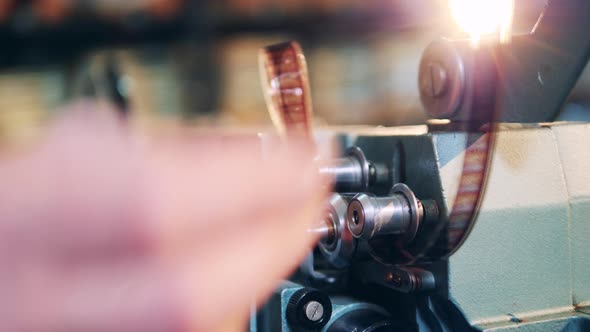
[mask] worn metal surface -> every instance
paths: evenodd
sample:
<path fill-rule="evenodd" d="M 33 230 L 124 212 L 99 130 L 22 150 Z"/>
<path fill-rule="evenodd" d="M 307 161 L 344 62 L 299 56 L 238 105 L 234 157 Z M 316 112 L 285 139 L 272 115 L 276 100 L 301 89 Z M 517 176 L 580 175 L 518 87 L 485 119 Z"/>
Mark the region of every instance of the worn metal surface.
<path fill-rule="evenodd" d="M 500 107 L 503 111 L 502 121 L 511 122 L 537 122 L 553 120 L 561 108 L 587 63 L 590 55 L 590 40 L 586 34 L 590 29 L 590 2 L 583 0 L 549 0 L 547 5 L 542 15 L 531 34 L 514 37 L 511 46 L 500 49 L 499 58 L 500 68 L 503 86 L 502 90 L 504 94 Z"/>
<path fill-rule="evenodd" d="M 569 197 L 570 207 L 571 257 L 572 271 L 572 300 L 574 305 L 587 304 L 590 300 L 590 170 L 590 149 L 588 145 L 590 141 L 590 124 L 569 124 L 565 125 L 556 125 L 551 127 L 558 145 L 566 184 Z"/>
<path fill-rule="evenodd" d="M 460 306 L 469 320 L 473 322 L 502 319 L 509 319 L 509 314 L 517 315 L 528 312 L 571 306 L 570 284 L 568 198 L 558 148 L 550 128 L 538 128 L 502 131 L 498 133 L 498 140 L 488 181 L 488 188 L 474 229 L 462 248 L 449 259 L 449 283 L 450 295 Z"/>

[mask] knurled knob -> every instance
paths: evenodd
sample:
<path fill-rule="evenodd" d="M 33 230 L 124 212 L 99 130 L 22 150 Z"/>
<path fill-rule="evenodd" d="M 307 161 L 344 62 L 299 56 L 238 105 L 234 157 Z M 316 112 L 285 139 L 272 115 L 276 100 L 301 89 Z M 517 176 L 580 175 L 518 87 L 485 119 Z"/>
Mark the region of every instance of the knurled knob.
<path fill-rule="evenodd" d="M 287 320 L 293 329 L 300 331 L 314 331 L 319 330 L 327 324 L 331 317 L 332 311 L 332 306 L 330 298 L 324 293 L 314 289 L 307 288 L 303 288 L 294 293 L 289 300 L 286 311 Z"/>

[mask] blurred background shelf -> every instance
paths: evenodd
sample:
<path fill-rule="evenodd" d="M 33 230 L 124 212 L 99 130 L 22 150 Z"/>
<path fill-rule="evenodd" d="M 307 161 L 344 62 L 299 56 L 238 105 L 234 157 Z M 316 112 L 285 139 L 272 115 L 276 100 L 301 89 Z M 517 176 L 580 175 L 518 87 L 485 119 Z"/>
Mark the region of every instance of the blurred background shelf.
<path fill-rule="evenodd" d="M 268 125 L 269 121 L 259 86 L 257 52 L 260 47 L 279 41 L 297 39 L 302 43 L 309 64 L 314 105 L 318 124 L 349 124 L 392 125 L 423 123 L 425 119 L 419 102 L 416 79 L 421 52 L 428 43 L 442 36 L 462 37 L 450 19 L 446 0 L 293 0 L 289 1 L 257 0 L 192 1 L 188 0 L 0 0 L 0 137 L 44 120 L 51 111 L 82 97 L 102 99 L 142 119 L 173 118 L 197 124 L 218 125 Z M 529 31 L 545 4 L 542 0 L 516 1 L 516 31 Z M 573 100 L 582 106 L 590 102 L 590 82 L 586 74 L 574 92 Z"/>

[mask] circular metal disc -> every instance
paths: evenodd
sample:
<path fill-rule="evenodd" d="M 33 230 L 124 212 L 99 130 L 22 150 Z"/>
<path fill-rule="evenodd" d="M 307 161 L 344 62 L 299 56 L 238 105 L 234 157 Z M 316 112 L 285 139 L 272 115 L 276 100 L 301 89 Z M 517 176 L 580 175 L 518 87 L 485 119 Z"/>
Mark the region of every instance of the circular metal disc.
<path fill-rule="evenodd" d="M 461 57 L 458 51 L 450 41 L 442 39 L 430 44 L 424 52 L 421 61 L 419 69 L 419 87 L 421 100 L 428 115 L 433 118 L 442 119 L 450 118 L 460 107 L 463 99 L 465 84 L 465 68 Z"/>

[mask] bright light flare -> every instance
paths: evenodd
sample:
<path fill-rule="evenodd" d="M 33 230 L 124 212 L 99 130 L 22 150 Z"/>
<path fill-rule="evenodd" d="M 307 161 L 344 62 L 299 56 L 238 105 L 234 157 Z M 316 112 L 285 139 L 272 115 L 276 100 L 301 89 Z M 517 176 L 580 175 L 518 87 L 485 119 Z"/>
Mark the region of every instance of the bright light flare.
<path fill-rule="evenodd" d="M 470 35 L 476 45 L 482 35 L 498 34 L 501 43 L 509 42 L 511 34 L 514 8 L 514 0 L 450 0 L 450 5 L 451 13 L 458 26 L 464 31 Z"/>

